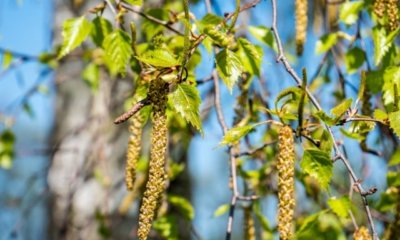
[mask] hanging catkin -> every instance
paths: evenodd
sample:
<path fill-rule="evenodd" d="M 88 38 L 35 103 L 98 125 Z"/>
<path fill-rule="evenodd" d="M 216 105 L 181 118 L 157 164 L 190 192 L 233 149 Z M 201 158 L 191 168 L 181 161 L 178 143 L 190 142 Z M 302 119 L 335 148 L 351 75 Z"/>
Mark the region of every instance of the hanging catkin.
<path fill-rule="evenodd" d="M 157 206 L 160 198 L 164 190 L 165 184 L 165 164 L 167 144 L 167 125 L 166 109 L 168 85 L 160 79 L 157 79 L 151 82 L 149 92 L 149 97 L 152 104 L 152 121 L 153 123 L 151 141 L 151 149 L 149 167 L 149 174 L 148 179 L 140 208 L 139 221 L 138 236 L 140 240 L 146 240 L 150 231 L 153 219 L 157 210 Z"/>
<path fill-rule="evenodd" d="M 372 240 L 372 239 L 369 233 L 368 229 L 363 226 L 361 227 L 354 232 L 353 237 L 354 240 Z"/>
<path fill-rule="evenodd" d="M 304 44 L 306 40 L 307 26 L 307 21 L 308 21 L 307 17 L 308 5 L 307 0 L 296 0 L 295 3 L 296 24 L 296 51 L 298 55 L 302 55 L 304 47 Z"/>
<path fill-rule="evenodd" d="M 244 209 L 244 240 L 255 240 L 256 238 L 255 229 L 254 220 L 251 213 L 251 208 L 249 207 Z"/>
<path fill-rule="evenodd" d="M 143 119 L 142 114 L 138 113 L 131 118 L 130 123 L 129 130 L 131 134 L 128 144 L 127 154 L 126 155 L 127 161 L 125 169 L 125 181 L 127 189 L 131 191 L 133 190 L 136 177 L 136 168 L 138 160 L 140 156 L 142 131 Z"/>
<path fill-rule="evenodd" d="M 384 16 L 385 12 L 385 0 L 375 0 L 373 5 L 373 9 L 374 13 L 378 16 L 376 17 L 382 18 Z"/>
<path fill-rule="evenodd" d="M 277 167 L 278 171 L 278 198 L 279 202 L 278 217 L 278 228 L 281 240 L 287 240 L 292 239 L 293 235 L 293 219 L 295 203 L 294 180 L 295 155 L 294 148 L 294 142 L 293 137 L 292 130 L 289 126 L 285 126 L 280 129 L 279 134 L 279 147 Z"/>
<path fill-rule="evenodd" d="M 398 26 L 398 1 L 396 0 L 387 0 L 387 12 L 389 24 L 389 30 L 392 31 L 396 30 Z"/>

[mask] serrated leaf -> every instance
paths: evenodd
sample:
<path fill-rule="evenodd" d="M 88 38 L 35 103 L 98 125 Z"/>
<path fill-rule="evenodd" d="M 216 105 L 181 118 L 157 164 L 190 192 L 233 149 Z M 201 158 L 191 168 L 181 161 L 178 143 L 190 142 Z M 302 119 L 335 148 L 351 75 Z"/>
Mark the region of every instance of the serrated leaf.
<path fill-rule="evenodd" d="M 132 5 L 138 6 L 142 6 L 143 2 L 143 0 L 123 0 L 123 1 L 128 3 Z"/>
<path fill-rule="evenodd" d="M 96 64 L 92 63 L 89 63 L 85 68 L 82 73 L 82 77 L 84 81 L 90 88 L 93 92 L 96 92 L 98 90 L 99 84 L 100 73 L 99 68 Z"/>
<path fill-rule="evenodd" d="M 154 50 L 149 50 L 140 56 L 136 56 L 136 59 L 146 64 L 148 64 L 155 67 L 160 67 L 164 68 L 168 67 L 172 67 L 180 65 L 179 61 L 168 51 L 164 49 L 158 49 Z"/>
<path fill-rule="evenodd" d="M 331 109 L 331 113 L 336 116 L 341 116 L 349 109 L 351 105 L 353 100 L 351 98 L 343 101 L 343 102 Z"/>
<path fill-rule="evenodd" d="M 346 196 L 339 198 L 333 197 L 329 199 L 327 203 L 328 203 L 329 206 L 333 211 L 336 214 L 340 217 L 345 218 L 347 218 L 349 214 L 349 212 L 351 208 L 351 203 L 350 199 Z"/>
<path fill-rule="evenodd" d="M 322 121 L 328 125 L 331 126 L 335 125 L 340 119 L 341 118 L 334 118 L 325 113 L 323 110 L 319 110 L 321 111 L 318 111 L 313 114 L 314 116 Z"/>
<path fill-rule="evenodd" d="M 316 179 L 319 183 L 323 189 L 327 189 L 331 180 L 333 172 L 333 163 L 328 153 L 320 150 L 314 149 L 306 149 L 304 152 L 303 158 L 300 164 L 303 171 Z"/>
<path fill-rule="evenodd" d="M 271 29 L 264 26 L 250 26 L 249 28 L 249 32 L 259 41 L 264 43 L 276 51 L 277 49 L 276 43 L 272 32 Z"/>
<path fill-rule="evenodd" d="M 246 39 L 242 38 L 238 38 L 239 48 L 239 55 L 242 62 L 245 70 L 251 74 L 254 74 L 259 77 L 260 76 L 260 72 L 262 57 L 263 55 L 262 48 L 258 48 L 251 43 Z"/>
<path fill-rule="evenodd" d="M 371 121 L 353 121 L 350 125 L 349 129 L 347 130 L 346 130 L 343 128 L 340 129 L 341 132 L 348 137 L 358 140 L 362 140 L 366 138 L 366 134 L 373 130 L 375 126 L 375 123 Z M 364 116 L 359 116 L 362 117 L 366 117 Z"/>
<path fill-rule="evenodd" d="M 112 26 L 110 22 L 106 19 L 100 16 L 98 16 L 92 21 L 93 25 L 93 28 L 91 32 L 91 36 L 93 41 L 96 45 L 96 46 L 101 47 L 103 46 L 103 42 L 106 37 L 112 32 Z"/>
<path fill-rule="evenodd" d="M 395 111 L 397 112 L 392 112 L 387 116 L 389 116 L 390 128 L 393 129 L 394 133 L 396 134 L 399 139 L 400 137 L 400 111 Z"/>
<path fill-rule="evenodd" d="M 240 60 L 235 53 L 227 49 L 224 49 L 218 53 L 215 59 L 216 63 L 216 67 L 218 72 L 224 83 L 225 83 L 229 90 L 232 95 L 232 93 L 233 87 L 238 80 L 243 71 L 243 67 L 241 62 Z"/>
<path fill-rule="evenodd" d="M 201 101 L 197 88 L 193 86 L 188 84 L 182 83 L 177 86 L 176 90 L 171 93 L 170 96 L 173 105 L 176 110 L 183 118 L 194 126 L 198 130 L 202 133 L 202 125 L 200 117 L 199 109 Z"/>
<path fill-rule="evenodd" d="M 254 127 L 253 125 L 247 125 L 243 126 L 240 126 L 232 128 L 227 131 L 219 145 L 221 146 L 224 145 L 237 143 L 240 139 L 250 132 Z"/>
<path fill-rule="evenodd" d="M 221 205 L 214 211 L 213 215 L 214 219 L 216 217 L 218 217 L 228 212 L 229 208 L 230 208 L 230 204 L 224 204 L 222 205 Z"/>
<path fill-rule="evenodd" d="M 117 29 L 106 37 L 103 43 L 105 51 L 105 61 L 112 75 L 116 75 L 120 73 L 120 74 L 125 75 L 126 67 L 132 55 L 132 51 L 130 43 L 131 41 L 130 36 L 125 32 L 119 29 Z"/>
<path fill-rule="evenodd" d="M 178 208 L 182 215 L 188 219 L 188 220 L 192 220 L 194 218 L 195 214 L 194 210 L 190 202 L 184 198 L 179 196 L 174 195 L 170 195 L 169 197 L 168 195 L 168 201 L 177 208 Z"/>
<path fill-rule="evenodd" d="M 284 98 L 288 96 L 290 96 L 290 98 L 281 105 L 284 105 L 288 103 L 288 101 L 292 101 L 298 99 L 300 99 L 301 93 L 302 95 L 302 91 L 300 88 L 296 87 L 290 87 L 281 91 L 277 96 L 274 102 L 275 108 L 278 109 L 278 103 Z"/>
<path fill-rule="evenodd" d="M 13 59 L 13 56 L 11 52 L 7 51 L 6 50 L 3 54 L 2 68 L 5 70 L 9 67 Z"/>
<path fill-rule="evenodd" d="M 62 58 L 63 57 L 69 53 L 74 49 L 80 45 L 87 37 L 91 31 L 92 27 L 92 23 L 89 22 L 85 17 L 86 16 L 81 16 L 83 17 L 69 19 L 64 22 L 63 25 L 62 35 L 63 37 L 63 43 L 61 47 L 61 49 L 59 53 L 58 58 Z"/>
<path fill-rule="evenodd" d="M 343 3 L 340 8 L 340 10 L 339 19 L 343 22 L 348 25 L 350 25 L 356 22 L 357 21 L 359 12 L 362 10 L 363 6 L 363 1 L 350 1 Z"/>
<path fill-rule="evenodd" d="M 320 54 L 324 53 L 328 51 L 337 43 L 338 39 L 338 37 L 336 33 L 332 33 L 322 36 L 316 43 L 316 54 Z"/>
<path fill-rule="evenodd" d="M 353 48 L 347 52 L 344 59 L 346 67 L 348 74 L 352 74 L 358 71 L 358 70 L 363 64 L 365 59 L 365 55 L 364 51 L 357 47 L 355 47 Z"/>
<path fill-rule="evenodd" d="M 374 59 L 375 65 L 379 65 L 381 62 L 383 58 L 389 50 L 393 42 L 396 37 L 400 32 L 400 28 L 398 28 L 394 31 L 387 35 L 385 29 L 382 27 L 377 27 L 379 26 L 372 28 L 372 36 L 375 47 L 374 48 Z"/>
<path fill-rule="evenodd" d="M 386 108 L 390 110 L 392 109 L 390 108 L 394 105 L 395 97 L 394 87 L 397 86 L 397 92 L 400 93 L 400 68 L 398 67 L 392 66 L 385 69 L 383 76 L 384 82 L 382 87 L 383 97 L 383 102 Z"/>

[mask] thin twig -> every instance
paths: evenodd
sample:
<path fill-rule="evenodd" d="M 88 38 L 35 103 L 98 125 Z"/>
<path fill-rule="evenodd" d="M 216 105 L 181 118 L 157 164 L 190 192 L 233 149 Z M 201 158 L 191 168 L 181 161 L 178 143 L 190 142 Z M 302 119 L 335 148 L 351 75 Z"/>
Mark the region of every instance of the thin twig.
<path fill-rule="evenodd" d="M 151 103 L 149 99 L 147 98 L 144 99 L 138 102 L 128 111 L 121 115 L 117 118 L 114 120 L 114 124 L 118 124 L 122 123 L 126 121 L 135 114 L 139 111 L 144 107 L 150 104 Z"/>
<path fill-rule="evenodd" d="M 117 15 L 117 11 L 113 5 L 110 1 L 111 0 L 105 0 L 105 1 L 107 4 L 111 12 L 115 15 Z"/>
<path fill-rule="evenodd" d="M 341 151 L 338 146 L 332 130 L 329 126 L 325 124 L 325 127 L 333 140 L 334 148 L 337 156 L 341 159 L 348 171 L 350 175 L 354 182 L 354 184 L 361 196 L 367 216 L 368 220 L 374 240 L 379 240 L 371 214 L 369 207 L 368 201 L 364 193 L 366 192 L 361 185 L 359 180 L 349 162 L 349 161 Z M 278 53 L 277 62 L 281 62 L 285 66 L 286 70 L 292 77 L 294 79 L 298 86 L 301 86 L 302 81 L 297 74 L 293 69 L 285 57 L 281 41 L 279 35 L 277 27 L 277 5 L 276 0 L 272 0 L 272 8 L 273 14 L 272 25 L 271 29 L 275 37 L 275 40 L 278 46 Z M 307 87 L 306 89 L 307 95 L 317 110 L 322 110 L 322 109 L 319 103 Z"/>
<path fill-rule="evenodd" d="M 170 22 L 162 20 L 161 20 L 150 15 L 149 15 L 137 10 L 128 4 L 121 2 L 120 5 L 127 10 L 137 14 L 148 20 L 161 25 L 166 28 L 175 33 L 181 36 L 185 35 L 184 34 L 172 27 Z"/>
<path fill-rule="evenodd" d="M 265 143 L 261 146 L 257 148 L 247 151 L 239 153 L 234 155 L 236 157 L 247 156 L 252 155 L 268 146 L 276 143 L 278 141 L 270 141 Z"/>

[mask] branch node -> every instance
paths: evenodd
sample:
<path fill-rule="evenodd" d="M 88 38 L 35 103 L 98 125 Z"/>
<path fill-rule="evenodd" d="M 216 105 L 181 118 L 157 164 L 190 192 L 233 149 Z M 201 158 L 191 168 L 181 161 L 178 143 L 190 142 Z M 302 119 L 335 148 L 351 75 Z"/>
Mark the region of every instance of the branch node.
<path fill-rule="evenodd" d="M 114 124 L 118 124 L 122 123 L 126 121 L 135 114 L 139 111 L 144 107 L 150 104 L 151 103 L 149 99 L 148 98 L 144 98 L 146 99 L 141 100 L 135 104 L 134 105 L 130 110 L 124 113 L 114 120 Z"/>

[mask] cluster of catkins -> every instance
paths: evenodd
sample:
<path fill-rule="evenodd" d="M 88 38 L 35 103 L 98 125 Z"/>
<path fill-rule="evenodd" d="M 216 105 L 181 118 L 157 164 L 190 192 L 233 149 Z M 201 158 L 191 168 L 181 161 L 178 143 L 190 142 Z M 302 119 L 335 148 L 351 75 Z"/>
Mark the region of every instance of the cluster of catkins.
<path fill-rule="evenodd" d="M 278 198 L 279 202 L 278 217 L 278 228 L 281 240 L 288 240 L 293 238 L 293 220 L 295 204 L 294 174 L 295 170 L 295 159 L 294 142 L 292 130 L 289 126 L 283 126 L 279 132 L 279 147 L 277 163 L 278 177 Z"/>
<path fill-rule="evenodd" d="M 307 19 L 308 5 L 307 0 L 296 0 L 295 2 L 295 6 L 296 26 L 296 37 L 295 35 L 296 41 L 296 51 L 298 55 L 302 55 L 306 39 L 307 29 L 308 17 Z"/>
<path fill-rule="evenodd" d="M 138 237 L 140 240 L 144 240 L 148 237 L 151 227 L 160 199 L 165 188 L 166 175 L 165 168 L 167 141 L 167 122 L 166 111 L 168 87 L 166 82 L 161 79 L 151 80 L 148 97 L 152 105 L 152 125 L 151 148 L 148 175 L 148 179 L 140 208 L 139 218 Z M 140 151 L 143 120 L 140 114 L 136 114 L 131 121 L 130 131 L 131 137 L 128 146 L 126 172 L 126 185 L 129 190 L 133 189 L 135 177 L 135 171 Z"/>
<path fill-rule="evenodd" d="M 359 228 L 354 232 L 353 237 L 354 240 L 372 240 L 371 235 L 369 233 L 368 229 L 365 227 L 363 226 Z"/>
<path fill-rule="evenodd" d="M 398 6 L 398 0 L 375 0 L 373 7 L 374 12 L 379 18 L 383 18 L 385 15 L 385 10 L 386 10 L 388 21 L 388 27 L 390 31 L 393 31 L 397 29 L 399 21 L 398 18 L 398 11 L 399 13 Z"/>

